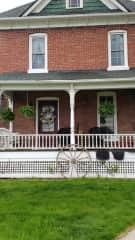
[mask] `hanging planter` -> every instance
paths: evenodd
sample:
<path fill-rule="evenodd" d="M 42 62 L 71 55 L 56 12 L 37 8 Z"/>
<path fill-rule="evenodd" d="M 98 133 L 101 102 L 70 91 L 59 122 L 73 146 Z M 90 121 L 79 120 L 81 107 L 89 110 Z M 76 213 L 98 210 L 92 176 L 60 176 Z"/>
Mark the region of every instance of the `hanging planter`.
<path fill-rule="evenodd" d="M 34 107 L 28 104 L 29 105 L 25 105 L 20 108 L 20 112 L 22 113 L 24 117 L 29 118 L 33 117 L 35 110 L 34 112 Z"/>
<path fill-rule="evenodd" d="M 101 103 L 99 107 L 99 112 L 102 116 L 106 115 L 110 115 L 114 114 L 114 104 L 110 102 L 106 103 Z"/>
<path fill-rule="evenodd" d="M 34 112 L 34 107 L 33 106 L 29 104 L 29 96 L 27 91 L 26 96 L 26 105 L 25 105 L 20 108 L 20 111 L 25 118 L 31 118 L 34 116 L 35 110 Z"/>
<path fill-rule="evenodd" d="M 9 108 L 5 108 L 1 111 L 0 115 L 1 119 L 5 121 L 13 121 L 15 119 L 15 115 L 13 111 Z"/>
<path fill-rule="evenodd" d="M 109 115 L 113 115 L 114 113 L 114 104 L 110 102 L 106 103 L 101 103 L 98 110 L 100 114 L 100 120 L 102 124 L 105 124 L 106 122 L 106 116 Z"/>

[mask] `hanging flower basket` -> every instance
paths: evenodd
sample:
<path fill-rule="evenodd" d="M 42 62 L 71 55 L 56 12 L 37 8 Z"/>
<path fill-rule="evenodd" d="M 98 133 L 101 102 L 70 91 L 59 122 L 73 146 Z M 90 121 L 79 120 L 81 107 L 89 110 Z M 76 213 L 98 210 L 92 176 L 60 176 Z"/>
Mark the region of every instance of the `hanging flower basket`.
<path fill-rule="evenodd" d="M 109 115 L 113 115 L 114 113 L 114 104 L 110 102 L 106 103 L 101 103 L 99 107 L 99 113 L 103 116 Z"/>
<path fill-rule="evenodd" d="M 35 112 L 34 109 L 34 107 L 28 104 L 28 105 L 23 106 L 20 108 L 20 112 L 22 113 L 24 117 L 29 118 L 33 117 Z"/>
<path fill-rule="evenodd" d="M 106 103 L 101 103 L 98 110 L 100 114 L 100 120 L 102 124 L 105 124 L 106 122 L 106 116 L 109 115 L 113 115 L 114 113 L 114 104 L 110 102 Z"/>
<path fill-rule="evenodd" d="M 15 115 L 13 111 L 9 108 L 5 108 L 1 111 L 0 115 L 1 119 L 5 121 L 13 121 L 15 119 Z"/>

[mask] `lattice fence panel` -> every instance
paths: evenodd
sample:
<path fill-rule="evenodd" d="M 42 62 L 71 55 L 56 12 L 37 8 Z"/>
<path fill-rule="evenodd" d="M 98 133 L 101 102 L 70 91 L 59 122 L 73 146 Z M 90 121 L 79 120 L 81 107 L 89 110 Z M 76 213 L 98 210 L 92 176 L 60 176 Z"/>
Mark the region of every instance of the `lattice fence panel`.
<path fill-rule="evenodd" d="M 42 177 L 46 178 L 48 177 L 55 178 L 64 177 L 62 176 L 71 177 L 76 177 L 83 176 L 80 174 L 84 174 L 84 175 L 89 177 L 94 176 L 103 176 L 118 177 L 128 177 L 135 178 L 135 161 L 108 161 L 104 162 L 100 161 L 87 161 L 77 162 L 72 175 L 67 176 L 70 172 L 70 166 L 71 168 L 70 162 L 66 161 L 62 161 L 56 162 L 58 161 L 34 160 L 24 160 L 26 161 L 16 160 L 8 161 L 2 160 L 4 161 L 0 161 L 0 178 L 9 177 L 13 178 L 15 177 L 19 178 L 26 177 Z"/>

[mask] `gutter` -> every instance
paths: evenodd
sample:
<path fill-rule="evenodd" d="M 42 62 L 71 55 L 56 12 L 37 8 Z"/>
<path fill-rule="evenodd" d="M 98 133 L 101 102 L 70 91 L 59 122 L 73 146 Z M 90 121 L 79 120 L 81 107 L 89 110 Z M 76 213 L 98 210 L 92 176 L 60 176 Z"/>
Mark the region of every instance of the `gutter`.
<path fill-rule="evenodd" d="M 87 26 L 105 25 L 109 25 L 116 24 L 114 25 L 125 24 L 135 24 L 135 12 L 128 12 L 120 13 L 122 12 L 113 13 L 85 14 L 62 15 L 43 16 L 39 16 L 19 17 L 0 18 L 0 30 L 19 29 L 44 28 L 65 27 Z"/>
<path fill-rule="evenodd" d="M 64 84 L 81 83 L 106 83 L 110 82 L 108 83 L 115 82 L 128 82 L 126 81 L 134 82 L 135 84 L 135 77 L 130 77 L 132 78 L 111 78 L 95 79 L 84 79 L 70 80 L 72 79 L 64 80 L 65 79 L 59 80 L 30 80 L 24 79 L 26 80 L 21 80 L 21 82 L 18 80 L 0 80 L 0 85 L 2 84 L 6 85 L 11 84 L 16 84 L 20 85 L 24 84 L 28 85 L 26 84 L 44 84 L 42 83 L 46 84 L 47 83 L 52 84 L 57 83 L 62 84 L 60 83 Z"/>
<path fill-rule="evenodd" d="M 27 88 L 27 91 L 44 91 L 42 90 L 50 91 L 48 90 L 54 91 L 52 90 L 58 91 L 56 90 L 69 91 L 70 88 L 71 90 L 71 84 L 74 89 L 75 89 L 79 91 L 82 90 L 97 90 L 122 89 L 134 89 L 135 87 L 135 78 L 119 79 L 114 79 L 108 78 L 110 79 L 104 79 L 100 80 L 96 79 L 87 80 L 89 79 L 73 80 L 39 80 L 23 81 L 20 83 L 19 81 L 15 80 L 5 82 L 4 80 L 0 82 L 0 90 L 1 92 L 8 91 L 26 91 Z"/>

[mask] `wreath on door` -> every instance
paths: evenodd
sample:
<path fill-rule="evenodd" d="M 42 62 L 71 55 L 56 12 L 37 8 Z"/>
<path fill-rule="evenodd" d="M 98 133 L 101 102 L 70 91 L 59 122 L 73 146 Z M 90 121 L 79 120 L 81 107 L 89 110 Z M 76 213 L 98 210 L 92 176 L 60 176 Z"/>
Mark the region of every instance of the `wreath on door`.
<path fill-rule="evenodd" d="M 52 106 L 46 106 L 42 108 L 42 112 L 40 114 L 40 121 L 43 123 L 41 124 L 45 124 L 49 125 L 53 124 L 56 118 L 55 113 L 55 108 Z"/>

